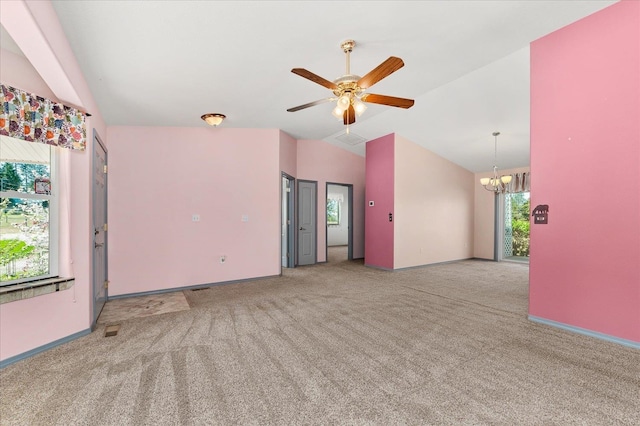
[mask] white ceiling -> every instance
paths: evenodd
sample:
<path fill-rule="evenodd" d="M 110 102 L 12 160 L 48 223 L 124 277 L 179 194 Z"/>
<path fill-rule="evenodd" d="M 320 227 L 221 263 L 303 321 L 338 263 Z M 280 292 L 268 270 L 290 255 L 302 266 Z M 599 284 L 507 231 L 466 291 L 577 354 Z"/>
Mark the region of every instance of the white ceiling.
<path fill-rule="evenodd" d="M 344 134 L 344 125 L 332 116 L 330 102 L 292 113 L 285 109 L 331 96 L 330 90 L 291 73 L 292 68 L 304 68 L 331 81 L 345 73 L 345 56 L 339 46 L 344 39 L 354 39 L 357 44 L 351 56 L 351 72 L 362 76 L 392 55 L 404 59 L 405 67 L 378 83 L 368 92 L 415 99 L 415 107 L 406 110 L 372 104 L 351 128 L 352 134 L 368 140 L 394 132 L 474 172 L 491 170 L 495 145 L 492 131 L 498 131 L 498 164 L 501 169 L 529 165 L 529 42 L 616 2 L 612 1 L 535 1 L 72 1 L 52 2 L 107 125 L 205 127 L 199 116 L 207 112 L 226 113 L 225 128 L 279 128 L 298 139 L 321 139 L 364 156 L 364 142 L 352 146 L 335 139 Z"/>

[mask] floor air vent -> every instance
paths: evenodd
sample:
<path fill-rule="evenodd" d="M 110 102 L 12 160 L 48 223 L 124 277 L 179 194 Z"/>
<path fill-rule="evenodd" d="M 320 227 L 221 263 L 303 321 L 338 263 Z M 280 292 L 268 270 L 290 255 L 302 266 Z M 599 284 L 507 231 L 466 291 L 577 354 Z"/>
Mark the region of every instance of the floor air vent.
<path fill-rule="evenodd" d="M 105 331 L 105 337 L 112 337 L 117 335 L 120 328 L 120 324 L 116 324 L 118 325 L 112 325 L 106 326 Z"/>

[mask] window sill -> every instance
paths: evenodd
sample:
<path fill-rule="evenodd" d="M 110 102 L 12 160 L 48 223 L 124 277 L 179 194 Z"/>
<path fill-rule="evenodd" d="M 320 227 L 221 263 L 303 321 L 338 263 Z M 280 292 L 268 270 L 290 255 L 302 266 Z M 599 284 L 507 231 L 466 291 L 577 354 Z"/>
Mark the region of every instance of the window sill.
<path fill-rule="evenodd" d="M 38 296 L 65 290 L 72 287 L 74 284 L 74 278 L 50 278 L 40 280 L 0 287 L 0 304 L 2 304 L 27 299 Z"/>

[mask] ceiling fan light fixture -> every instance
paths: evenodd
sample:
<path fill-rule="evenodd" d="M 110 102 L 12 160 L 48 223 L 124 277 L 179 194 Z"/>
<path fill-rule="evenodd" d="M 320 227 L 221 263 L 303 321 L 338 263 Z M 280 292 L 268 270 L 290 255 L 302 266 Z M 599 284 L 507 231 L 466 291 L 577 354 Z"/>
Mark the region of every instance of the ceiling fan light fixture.
<path fill-rule="evenodd" d="M 343 110 L 343 111 L 347 109 L 350 105 L 351 101 L 350 93 L 348 92 L 340 96 L 337 102 L 337 106 Z"/>
<path fill-rule="evenodd" d="M 224 114 L 216 113 L 208 113 L 201 116 L 202 121 L 203 120 L 208 124 L 214 127 L 216 127 L 221 124 L 226 117 Z"/>
<path fill-rule="evenodd" d="M 356 98 L 354 98 L 353 103 L 354 109 L 357 115 L 360 116 L 364 113 L 367 108 L 367 107 L 363 102 Z"/>
<path fill-rule="evenodd" d="M 293 68 L 291 72 L 331 90 L 335 97 L 328 98 L 287 109 L 288 112 L 293 112 L 326 102 L 336 101 L 336 105 L 332 111 L 332 115 L 343 120 L 343 124 L 347 126 L 346 131 L 350 130 L 348 126 L 356 122 L 356 118 L 362 115 L 368 107 L 363 103 L 372 103 L 407 109 L 413 106 L 415 100 L 374 94 L 364 92 L 379 81 L 387 77 L 404 66 L 404 62 L 400 58 L 391 56 L 362 77 L 351 73 L 350 66 L 350 54 L 357 43 L 352 40 L 346 40 L 340 46 L 346 56 L 346 67 L 345 74 L 331 82 L 303 68 Z"/>

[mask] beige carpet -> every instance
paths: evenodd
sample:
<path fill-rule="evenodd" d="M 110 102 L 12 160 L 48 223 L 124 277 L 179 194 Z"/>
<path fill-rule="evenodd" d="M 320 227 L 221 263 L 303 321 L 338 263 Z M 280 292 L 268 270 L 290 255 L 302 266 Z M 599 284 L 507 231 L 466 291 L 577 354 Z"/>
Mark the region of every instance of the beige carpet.
<path fill-rule="evenodd" d="M 0 422 L 4 425 L 59 425 L 340 424 L 499 424 L 566 425 L 640 424 L 640 351 L 527 321 L 527 266 L 522 264 L 467 261 L 393 272 L 365 268 L 361 262 L 343 262 L 285 270 L 282 277 L 184 292 L 192 309 L 123 321 L 118 336 L 104 338 L 102 330 L 0 370 Z"/>
<path fill-rule="evenodd" d="M 344 245 L 345 246 L 331 246 L 327 247 L 327 263 L 336 263 L 343 262 L 348 260 L 348 246 Z"/>

